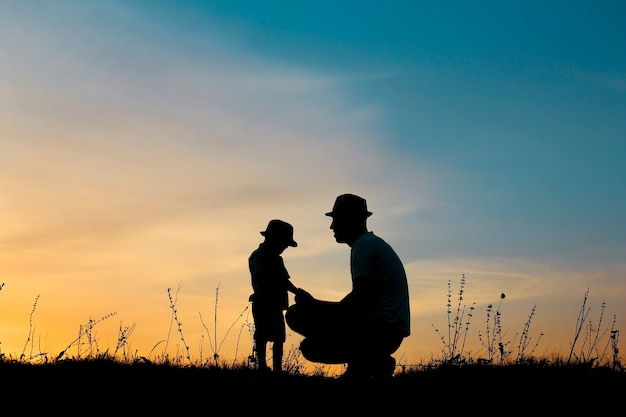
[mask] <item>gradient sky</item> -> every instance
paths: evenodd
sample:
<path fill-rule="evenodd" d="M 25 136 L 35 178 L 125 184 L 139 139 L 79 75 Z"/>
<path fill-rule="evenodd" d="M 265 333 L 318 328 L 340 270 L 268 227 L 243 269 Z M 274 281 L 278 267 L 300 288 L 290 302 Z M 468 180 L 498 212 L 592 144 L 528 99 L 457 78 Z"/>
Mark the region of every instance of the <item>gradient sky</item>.
<path fill-rule="evenodd" d="M 602 348 L 608 343 L 607 328 L 624 329 L 626 305 L 626 1 L 532 1 L 528 2 L 316 1 L 6 1 L 0 1 L 0 285 L 0 353 L 8 354 L 57 353 L 72 344 L 83 324 L 106 317 L 93 328 L 98 350 L 115 350 L 119 328 L 131 327 L 127 350 L 138 355 L 180 355 L 184 346 L 173 322 L 167 288 L 174 297 L 184 339 L 194 357 L 246 358 L 251 351 L 250 279 L 246 259 L 262 240 L 259 233 L 273 217 L 292 222 L 299 245 L 282 254 L 294 283 L 320 298 L 339 300 L 350 288 L 349 247 L 335 243 L 327 216 L 336 196 L 346 192 L 362 195 L 373 213 L 368 228 L 392 244 L 406 265 L 411 293 L 412 333 L 395 356 L 403 364 L 440 356 L 444 344 L 435 329 L 447 334 L 448 282 L 455 309 L 462 275 L 466 276 L 462 306 L 475 306 L 465 350 L 481 357 L 489 303 L 500 307 L 504 335 L 515 355 L 526 321 L 535 355 L 568 355 L 586 292 L 592 331 L 601 326 Z M 289 332 L 286 351 L 298 345 L 300 336 Z"/>

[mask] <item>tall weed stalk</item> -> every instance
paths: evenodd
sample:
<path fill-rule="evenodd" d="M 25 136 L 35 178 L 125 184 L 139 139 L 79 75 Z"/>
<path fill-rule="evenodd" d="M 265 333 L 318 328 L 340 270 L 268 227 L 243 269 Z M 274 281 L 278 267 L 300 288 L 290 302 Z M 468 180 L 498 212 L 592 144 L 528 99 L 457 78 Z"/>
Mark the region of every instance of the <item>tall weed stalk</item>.
<path fill-rule="evenodd" d="M 466 279 L 464 273 L 460 280 L 460 289 L 459 287 L 456 309 L 454 316 L 452 314 L 452 297 L 451 282 L 448 280 L 447 307 L 447 317 L 448 327 L 447 338 L 445 338 L 433 324 L 433 327 L 439 336 L 443 344 L 442 355 L 442 361 L 446 363 L 457 364 L 465 361 L 463 356 L 471 319 L 473 315 L 475 302 L 470 307 L 466 315 L 466 305 L 462 305 Z"/>
<path fill-rule="evenodd" d="M 20 360 L 24 360 L 26 348 L 27 348 L 30 342 L 31 346 L 31 352 L 30 356 L 28 360 L 31 360 L 33 356 L 32 357 L 33 336 L 34 332 L 33 321 L 33 316 L 37 307 L 38 302 L 40 295 L 37 295 L 34 302 L 33 306 L 29 315 L 29 332 L 24 347 L 20 356 Z"/>
<path fill-rule="evenodd" d="M 169 303 L 170 301 L 170 309 L 172 310 L 172 314 L 170 322 L 170 327 L 163 352 L 163 356 L 167 358 L 167 353 L 166 353 L 173 324 L 176 323 L 177 329 L 184 347 L 185 351 L 185 356 L 191 365 L 192 363 L 190 353 L 190 349 L 184 337 L 182 328 L 182 324 L 178 318 L 178 313 L 176 307 L 177 300 L 179 291 L 182 287 L 182 281 L 178 287 L 176 293 L 174 297 L 172 297 L 171 288 L 167 288 Z"/>
<path fill-rule="evenodd" d="M 503 341 L 501 310 L 503 300 L 506 298 L 505 294 L 501 293 L 499 303 L 497 309 L 493 310 L 493 304 L 488 304 L 486 312 L 486 327 L 485 338 L 479 330 L 478 336 L 480 343 L 487 349 L 487 358 L 486 362 L 491 363 L 496 362 L 496 354 L 497 356 L 497 362 L 501 364 L 505 361 L 509 353 L 506 349 L 508 342 Z"/>
<path fill-rule="evenodd" d="M 224 342 L 228 336 L 230 332 L 237 322 L 243 317 L 249 306 L 244 307 L 243 311 L 239 315 L 230 326 L 218 345 L 217 340 L 217 313 L 218 309 L 219 289 L 219 284 L 216 288 L 215 302 L 214 307 L 214 338 L 212 341 L 211 337 L 210 332 L 203 319 L 201 313 L 199 313 L 201 323 L 204 328 L 206 332 L 213 355 L 213 360 L 217 366 L 219 359 L 219 353 Z"/>
<path fill-rule="evenodd" d="M 569 365 L 574 357 L 576 362 L 589 365 L 598 364 L 606 360 L 607 350 L 611 349 L 612 353 L 609 360 L 613 369 L 624 369 L 619 359 L 619 351 L 618 347 L 619 331 L 615 328 L 616 322 L 615 314 L 610 329 L 606 328 L 602 328 L 604 313 L 607 307 L 605 299 L 602 301 L 597 325 L 594 325 L 589 316 L 591 309 L 587 305 L 589 294 L 589 287 L 584 295 L 582 303 L 576 323 L 573 341 L 570 345 L 570 349 L 567 361 Z M 609 334 L 604 349 L 600 350 L 599 345 L 602 339 Z M 575 351 L 577 344 L 581 338 L 584 329 L 584 334 L 577 355 Z"/>
<path fill-rule="evenodd" d="M 82 355 L 81 347 L 83 344 L 82 339 L 86 337 L 87 351 L 86 358 L 90 359 L 95 356 L 93 350 L 95 344 L 97 350 L 97 340 L 93 336 L 93 328 L 99 323 L 117 314 L 116 312 L 112 312 L 96 320 L 89 318 L 88 322 L 84 325 L 80 325 L 77 338 L 72 341 L 69 345 L 58 354 L 55 360 L 60 360 L 67 352 L 71 347 L 76 345 L 77 351 L 76 359 L 81 359 Z"/>

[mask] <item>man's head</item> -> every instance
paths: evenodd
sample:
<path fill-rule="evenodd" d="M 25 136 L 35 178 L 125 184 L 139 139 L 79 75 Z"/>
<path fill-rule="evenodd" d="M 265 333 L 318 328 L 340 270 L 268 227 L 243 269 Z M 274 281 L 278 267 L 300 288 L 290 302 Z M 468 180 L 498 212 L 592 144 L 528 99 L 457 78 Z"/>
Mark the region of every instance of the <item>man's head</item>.
<path fill-rule="evenodd" d="M 288 246 L 297 247 L 297 243 L 293 238 L 294 229 L 292 225 L 281 220 L 275 219 L 269 221 L 265 231 L 261 231 L 260 234 L 265 237 L 267 242 L 273 243 L 277 246 L 282 246 L 286 247 Z"/>
<path fill-rule="evenodd" d="M 330 227 L 334 232 L 334 237 L 338 243 L 347 243 L 350 247 L 358 237 L 363 233 L 367 231 L 366 222 L 367 218 L 373 214 L 368 210 L 366 200 L 354 194 L 342 194 L 336 198 L 335 203 L 331 212 L 325 214 L 333 218 Z"/>
<path fill-rule="evenodd" d="M 372 215 L 372 212 L 368 211 L 366 200 L 354 194 L 341 194 L 336 199 L 332 211 L 325 214 L 327 216 L 335 218 L 341 217 L 360 218 L 366 218 Z"/>

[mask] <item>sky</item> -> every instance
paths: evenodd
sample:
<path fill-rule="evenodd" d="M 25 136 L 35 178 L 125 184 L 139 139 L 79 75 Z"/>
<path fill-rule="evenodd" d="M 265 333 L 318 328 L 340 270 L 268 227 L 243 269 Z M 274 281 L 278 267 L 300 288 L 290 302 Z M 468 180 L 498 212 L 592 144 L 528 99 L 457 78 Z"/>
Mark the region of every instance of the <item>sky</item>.
<path fill-rule="evenodd" d="M 500 313 L 503 340 L 514 355 L 610 355 L 610 330 L 623 331 L 626 313 L 626 2 L 617 0 L 500 2 L 426 1 L 155 1 L 1 0 L 0 11 L 0 354 L 38 358 L 68 350 L 72 355 L 115 351 L 133 356 L 231 360 L 244 362 L 252 350 L 251 285 L 247 262 L 269 220 L 279 218 L 293 224 L 297 246 L 282 253 L 293 283 L 321 299 L 338 300 L 350 290 L 349 247 L 335 242 L 327 216 L 338 194 L 353 193 L 365 198 L 371 212 L 368 228 L 392 245 L 406 266 L 411 300 L 411 333 L 394 356 L 401 365 L 440 357 L 450 345 L 448 321 L 460 309 L 466 333 L 459 350 L 474 357 L 485 357 L 495 309 Z M 297 352 L 300 336 L 288 329 L 285 351 Z"/>

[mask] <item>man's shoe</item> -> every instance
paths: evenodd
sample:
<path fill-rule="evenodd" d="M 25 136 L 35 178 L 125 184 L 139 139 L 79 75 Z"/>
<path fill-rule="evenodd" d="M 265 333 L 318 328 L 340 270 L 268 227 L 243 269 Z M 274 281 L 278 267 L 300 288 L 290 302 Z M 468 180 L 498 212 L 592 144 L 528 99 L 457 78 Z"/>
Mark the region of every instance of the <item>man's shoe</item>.
<path fill-rule="evenodd" d="M 368 368 L 362 365 L 358 365 L 353 363 L 349 363 L 346 370 L 339 378 L 339 380 L 349 382 L 361 382 L 366 381 L 370 379 L 370 373 Z"/>

